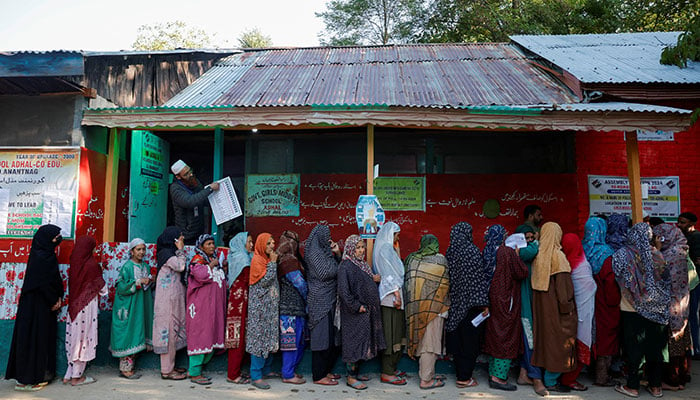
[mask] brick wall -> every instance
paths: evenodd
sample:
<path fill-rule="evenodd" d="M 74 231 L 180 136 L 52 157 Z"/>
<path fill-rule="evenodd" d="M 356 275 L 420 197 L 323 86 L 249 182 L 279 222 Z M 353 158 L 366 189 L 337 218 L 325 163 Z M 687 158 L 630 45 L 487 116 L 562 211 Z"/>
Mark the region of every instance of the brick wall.
<path fill-rule="evenodd" d="M 639 142 L 641 177 L 658 176 L 679 176 L 681 203 L 681 211 L 691 211 L 700 215 L 700 138 L 700 121 L 686 131 L 676 133 L 673 142 Z M 583 227 L 589 215 L 587 175 L 606 175 L 627 176 L 626 151 L 623 132 L 590 132 L 577 132 L 576 141 L 577 180 L 579 209 L 578 222 L 579 235 L 583 233 Z"/>

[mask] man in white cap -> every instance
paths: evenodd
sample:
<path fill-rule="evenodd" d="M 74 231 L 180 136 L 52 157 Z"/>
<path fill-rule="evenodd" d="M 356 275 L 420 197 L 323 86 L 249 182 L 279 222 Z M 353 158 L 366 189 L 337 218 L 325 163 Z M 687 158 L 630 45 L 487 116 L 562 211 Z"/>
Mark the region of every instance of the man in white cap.
<path fill-rule="evenodd" d="M 219 189 L 219 183 L 215 182 L 203 187 L 190 167 L 183 160 L 179 160 L 171 166 L 171 172 L 176 176 L 170 187 L 170 196 L 174 211 L 174 224 L 182 229 L 185 243 L 190 245 L 194 244 L 198 237 L 204 233 L 204 208 L 207 203 L 207 199 L 208 195 Z"/>

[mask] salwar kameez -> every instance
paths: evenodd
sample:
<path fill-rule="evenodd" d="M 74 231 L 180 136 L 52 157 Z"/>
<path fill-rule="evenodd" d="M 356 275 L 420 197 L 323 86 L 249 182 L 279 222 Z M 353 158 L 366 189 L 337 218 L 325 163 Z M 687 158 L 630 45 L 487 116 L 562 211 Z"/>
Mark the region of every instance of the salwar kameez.
<path fill-rule="evenodd" d="M 75 378 L 80 378 L 85 370 L 87 363 L 95 358 L 96 352 L 98 332 L 97 320 L 99 312 L 98 299 L 96 296 L 85 308 L 78 313 L 75 320 L 69 320 L 66 329 L 65 345 L 68 367 L 64 376 L 64 380 Z M 100 297 L 107 294 L 107 288 L 106 286 L 99 293 Z"/>

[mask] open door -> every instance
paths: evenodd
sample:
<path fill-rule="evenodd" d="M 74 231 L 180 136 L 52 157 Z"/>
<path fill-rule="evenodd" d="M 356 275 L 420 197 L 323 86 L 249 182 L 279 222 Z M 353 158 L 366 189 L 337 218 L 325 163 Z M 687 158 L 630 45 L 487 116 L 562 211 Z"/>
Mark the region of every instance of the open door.
<path fill-rule="evenodd" d="M 132 132 L 130 180 L 130 199 L 129 240 L 138 237 L 149 243 L 154 243 L 167 225 L 169 161 L 169 143 L 147 131 L 136 131 Z"/>

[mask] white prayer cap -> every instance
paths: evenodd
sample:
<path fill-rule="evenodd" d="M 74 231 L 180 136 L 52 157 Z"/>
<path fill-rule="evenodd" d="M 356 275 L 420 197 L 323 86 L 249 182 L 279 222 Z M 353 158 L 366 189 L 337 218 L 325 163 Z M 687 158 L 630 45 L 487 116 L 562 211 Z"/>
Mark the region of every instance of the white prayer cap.
<path fill-rule="evenodd" d="M 184 161 L 180 160 L 179 160 L 172 164 L 171 169 L 172 173 L 176 175 L 180 173 L 187 165 Z"/>
<path fill-rule="evenodd" d="M 129 251 L 130 251 L 139 245 L 145 245 L 145 241 L 142 239 L 138 238 L 134 238 L 129 244 Z"/>

